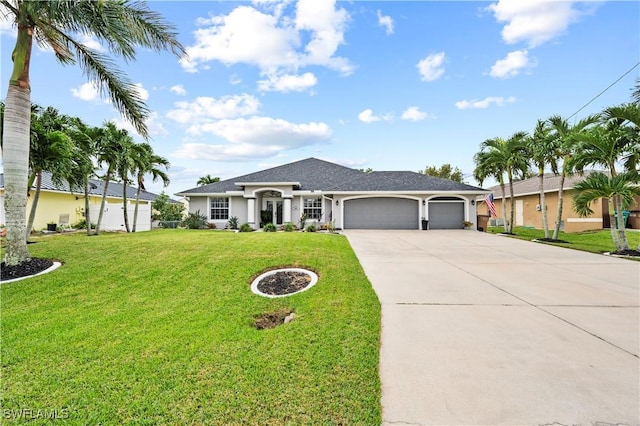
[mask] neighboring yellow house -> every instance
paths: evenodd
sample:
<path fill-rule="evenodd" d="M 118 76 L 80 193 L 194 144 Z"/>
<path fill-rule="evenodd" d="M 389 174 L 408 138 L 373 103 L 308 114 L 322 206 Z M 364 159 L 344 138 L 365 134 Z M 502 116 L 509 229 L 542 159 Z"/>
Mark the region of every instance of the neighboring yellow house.
<path fill-rule="evenodd" d="M 574 211 L 572 189 L 575 184 L 583 180 L 584 176 L 574 175 L 566 177 L 564 184 L 563 199 L 563 209 L 561 229 L 566 232 L 578 232 L 590 230 L 598 230 L 609 227 L 608 204 L 606 199 L 597 200 L 591 204 L 591 208 L 594 212 L 591 216 L 581 217 Z M 543 229 L 542 216 L 539 188 L 539 179 L 538 176 L 513 183 L 515 197 L 515 204 L 514 225 Z M 544 175 L 545 199 L 549 229 L 554 229 L 558 206 L 558 195 L 561 177 L 550 173 Z M 488 189 L 493 192 L 494 200 L 498 216 L 492 219 L 493 223 L 501 224 L 503 216 L 502 203 L 502 191 L 498 184 Z M 490 214 L 484 200 L 478 199 L 478 214 Z M 510 197 L 509 186 L 506 182 L 505 187 L 507 219 L 509 221 Z M 636 197 L 636 204 L 630 210 L 640 211 L 640 197 Z"/>
<path fill-rule="evenodd" d="M 85 207 L 84 192 L 75 190 L 71 191 L 66 183 L 61 187 L 52 183 L 50 174 L 44 173 L 33 229 L 37 231 L 45 229 L 50 222 L 59 225 L 72 225 L 81 221 L 85 218 Z M 122 197 L 123 185 L 119 183 L 111 182 L 109 184 L 101 228 L 106 231 L 125 230 Z M 136 227 L 137 231 L 151 230 L 151 203 L 158 195 L 145 191 L 141 191 L 138 210 L 138 221 Z M 91 222 L 96 224 L 104 188 L 104 182 L 96 179 L 90 179 L 89 205 Z M 127 190 L 129 222 L 132 226 L 135 206 L 136 188 L 128 186 Z M 4 210 L 4 183 L 3 174 L 0 174 L 0 224 L 5 223 Z M 29 216 L 35 191 L 35 187 L 30 192 L 27 204 L 27 217 Z"/>

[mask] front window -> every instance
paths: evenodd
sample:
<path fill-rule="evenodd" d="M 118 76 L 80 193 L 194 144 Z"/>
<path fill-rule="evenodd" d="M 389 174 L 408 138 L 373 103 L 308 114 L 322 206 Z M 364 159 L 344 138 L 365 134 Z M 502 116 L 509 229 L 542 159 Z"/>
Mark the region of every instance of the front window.
<path fill-rule="evenodd" d="M 211 198 L 211 220 L 228 220 L 229 216 L 229 198 Z"/>
<path fill-rule="evenodd" d="M 303 211 L 308 219 L 314 219 L 318 220 L 321 219 L 322 213 L 322 198 L 309 198 L 304 200 L 304 204 Z"/>

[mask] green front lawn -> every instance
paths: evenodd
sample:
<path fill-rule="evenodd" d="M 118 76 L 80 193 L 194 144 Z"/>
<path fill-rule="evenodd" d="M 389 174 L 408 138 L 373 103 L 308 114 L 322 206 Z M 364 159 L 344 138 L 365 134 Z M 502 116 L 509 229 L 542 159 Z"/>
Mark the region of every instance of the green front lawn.
<path fill-rule="evenodd" d="M 545 243 L 579 250 L 596 253 L 613 252 L 615 249 L 610 231 L 608 230 L 588 231 L 576 233 L 569 233 L 559 232 L 559 239 L 568 243 Z M 543 229 L 537 229 L 522 227 L 516 227 L 512 230 L 515 235 L 513 237 L 525 240 L 541 239 L 545 237 Z M 637 249 L 640 239 L 640 232 L 633 231 L 626 232 L 629 243 L 631 249 Z M 487 232 L 494 233 L 500 233 L 504 232 L 504 227 L 490 227 Z M 552 228 L 549 235 L 553 235 Z"/>
<path fill-rule="evenodd" d="M 95 238 L 79 234 L 42 237 L 29 247 L 32 256 L 60 259 L 65 265 L 53 273 L 1 286 L 2 415 L 5 420 L 46 415 L 68 416 L 64 424 L 322 424 L 381 424 L 378 358 L 380 328 L 380 305 L 345 237 L 338 235 L 299 233 L 234 233 L 210 231 L 165 230 L 130 234 L 104 234 Z M 266 268 L 287 265 L 307 266 L 321 277 L 317 285 L 306 292 L 280 299 L 266 299 L 249 292 L 250 278 Z M 296 320 L 273 329 L 257 330 L 252 325 L 254 316 L 284 308 L 296 309 Z"/>

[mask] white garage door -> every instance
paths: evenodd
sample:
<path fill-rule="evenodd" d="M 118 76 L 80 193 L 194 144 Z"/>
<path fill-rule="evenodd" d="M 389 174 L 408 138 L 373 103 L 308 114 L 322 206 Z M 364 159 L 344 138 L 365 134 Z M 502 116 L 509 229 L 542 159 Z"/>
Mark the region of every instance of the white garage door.
<path fill-rule="evenodd" d="M 463 229 L 464 213 L 464 201 L 430 201 L 428 206 L 429 220 L 429 229 Z"/>
<path fill-rule="evenodd" d="M 419 223 L 419 208 L 417 200 L 413 200 L 397 198 L 368 198 L 362 199 L 347 200 L 344 204 L 344 229 L 418 229 Z"/>

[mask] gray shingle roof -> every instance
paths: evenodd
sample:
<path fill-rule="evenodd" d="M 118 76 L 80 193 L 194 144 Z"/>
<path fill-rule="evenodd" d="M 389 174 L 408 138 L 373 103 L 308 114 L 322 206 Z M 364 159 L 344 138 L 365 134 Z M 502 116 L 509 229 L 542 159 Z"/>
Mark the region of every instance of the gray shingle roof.
<path fill-rule="evenodd" d="M 326 192 L 376 191 L 390 192 L 395 191 L 483 191 L 483 189 L 469 185 L 429 176 L 409 171 L 384 171 L 368 173 L 315 158 L 309 158 L 302 160 L 257 172 L 194 188 L 180 192 L 179 195 L 222 193 L 229 191 L 237 191 L 243 189 L 235 183 L 268 182 L 299 182 L 300 186 L 295 189 L 306 190 L 321 190 Z"/>
<path fill-rule="evenodd" d="M 64 192 L 70 192 L 78 194 L 83 192 L 82 189 L 74 188 L 72 191 L 67 181 L 63 182 L 62 185 L 56 185 L 51 178 L 51 174 L 47 172 L 43 172 L 41 190 Z M 98 179 L 89 179 L 89 193 L 93 195 L 102 196 L 105 182 Z M 111 181 L 108 186 L 107 191 L 107 196 L 122 198 L 123 184 L 121 183 Z M 151 201 L 155 200 L 160 195 L 143 190 L 140 194 L 140 200 Z M 137 189 L 127 185 L 127 198 L 131 199 L 135 199 Z M 4 175 L 0 173 L 0 187 L 4 188 Z M 178 201 L 169 199 L 169 202 L 173 202 L 178 203 Z"/>
<path fill-rule="evenodd" d="M 241 190 L 235 183 L 266 182 L 300 182 L 300 190 L 327 190 L 344 181 L 353 180 L 366 175 L 364 172 L 315 158 L 309 158 L 257 172 L 194 188 L 180 192 L 179 195 L 195 194 L 218 193 Z"/>
<path fill-rule="evenodd" d="M 375 171 L 350 181 L 344 181 L 332 188 L 333 191 L 481 191 L 483 189 L 469 185 L 418 173 L 410 171 Z"/>
<path fill-rule="evenodd" d="M 537 176 L 531 178 L 515 182 L 513 184 L 514 193 L 516 196 L 530 194 L 539 193 L 539 178 Z M 554 175 L 553 173 L 545 173 L 544 178 L 544 188 L 545 192 L 555 192 L 559 190 L 560 186 L 561 176 Z M 566 176 L 565 181 L 563 186 L 565 190 L 573 188 L 574 185 L 585 179 L 585 177 L 594 172 L 593 170 L 587 170 L 581 175 L 577 174 L 570 176 Z M 489 191 L 493 191 L 494 196 L 502 196 L 500 185 L 489 187 Z M 508 182 L 505 182 L 505 196 L 510 197 L 510 191 Z"/>

